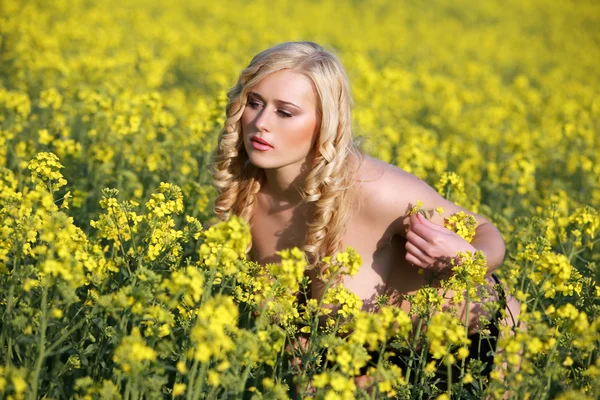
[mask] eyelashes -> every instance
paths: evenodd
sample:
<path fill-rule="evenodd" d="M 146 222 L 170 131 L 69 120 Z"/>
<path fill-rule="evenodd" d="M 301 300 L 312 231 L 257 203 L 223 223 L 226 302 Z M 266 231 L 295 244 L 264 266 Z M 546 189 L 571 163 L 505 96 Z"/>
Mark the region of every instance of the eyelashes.
<path fill-rule="evenodd" d="M 258 109 L 261 104 L 255 101 L 250 101 L 247 103 L 250 108 L 255 110 Z M 289 113 L 281 110 L 277 110 L 278 115 L 282 117 L 283 118 L 288 118 L 292 117 L 292 114 Z"/>

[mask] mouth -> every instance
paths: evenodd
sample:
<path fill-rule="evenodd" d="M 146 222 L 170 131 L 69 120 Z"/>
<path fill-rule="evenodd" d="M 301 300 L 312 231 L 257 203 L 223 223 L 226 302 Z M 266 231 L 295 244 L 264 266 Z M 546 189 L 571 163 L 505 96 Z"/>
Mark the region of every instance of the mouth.
<path fill-rule="evenodd" d="M 258 137 L 254 136 L 249 140 L 260 144 L 268 146 L 272 148 L 274 147 L 268 142 L 263 139 L 262 139 Z"/>

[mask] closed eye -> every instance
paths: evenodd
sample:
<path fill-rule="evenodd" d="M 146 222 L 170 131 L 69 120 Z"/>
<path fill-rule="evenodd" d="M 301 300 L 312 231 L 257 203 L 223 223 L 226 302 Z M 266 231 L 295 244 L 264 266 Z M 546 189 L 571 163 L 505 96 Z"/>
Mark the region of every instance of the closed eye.
<path fill-rule="evenodd" d="M 248 101 L 248 105 L 253 109 L 257 109 L 260 104 L 260 103 L 254 101 L 250 101 L 249 103 Z"/>
<path fill-rule="evenodd" d="M 250 101 L 247 103 L 250 108 L 255 110 L 259 108 L 261 105 L 261 103 L 254 101 Z M 289 118 L 293 116 L 291 113 L 286 112 L 282 110 L 277 110 L 278 115 L 282 117 L 283 118 Z"/>

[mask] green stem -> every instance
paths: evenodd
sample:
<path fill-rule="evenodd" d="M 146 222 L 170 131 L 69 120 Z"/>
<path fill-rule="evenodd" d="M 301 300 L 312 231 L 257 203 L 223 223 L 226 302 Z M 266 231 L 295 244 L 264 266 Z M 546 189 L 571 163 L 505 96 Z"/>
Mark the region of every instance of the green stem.
<path fill-rule="evenodd" d="M 123 238 L 120 232 L 118 221 L 115 220 L 111 214 L 111 221 L 112 219 L 116 227 L 119 239 L 119 246 L 125 262 L 126 258 L 126 254 L 123 245 Z M 126 264 L 130 274 L 131 276 L 131 270 L 129 270 L 129 266 L 130 265 Z"/>
<path fill-rule="evenodd" d="M 378 360 L 376 370 L 377 368 L 376 376 L 378 379 L 378 372 L 381 365 L 384 353 L 387 346 L 387 339 L 382 342 L 382 344 L 380 348 Z M 377 381 L 377 378 L 373 384 L 372 389 L 371 399 L 375 399 L 377 397 L 373 397 L 378 394 L 378 386 L 376 385 Z"/>
<path fill-rule="evenodd" d="M 133 384 L 132 397 L 134 400 L 138 400 L 140 397 L 138 387 L 138 377 L 136 374 L 133 379 Z"/>
<path fill-rule="evenodd" d="M 451 398 L 452 390 L 452 371 L 451 364 L 449 360 L 446 361 L 447 367 L 447 372 L 448 376 L 447 385 L 447 393 L 449 398 Z"/>
<path fill-rule="evenodd" d="M 2 318 L 3 321 L 8 321 L 13 320 L 11 316 L 14 303 L 14 285 L 11 278 L 11 286 L 10 284 L 7 300 L 7 306 Z M 9 369 L 11 364 L 12 354 L 12 339 L 10 336 L 8 339 L 6 364 L 6 368 Z M 21 261 L 21 252 L 17 252 L 15 256 L 15 264 L 13 270 L 12 277 L 14 277 L 18 271 Z M 6 329 L 2 329 L 0 343 L 5 343 Z M 22 250 L 23 242 L 19 242 L 18 248 Z"/>
<path fill-rule="evenodd" d="M 209 362 L 206 362 L 201 365 L 199 374 L 194 385 L 194 394 L 193 398 L 198 399 L 203 398 L 202 393 L 205 378 L 207 373 Z"/>
<path fill-rule="evenodd" d="M 549 367 L 551 359 L 555 352 L 561 339 L 561 334 L 556 340 L 549 354 L 545 364 L 544 370 L 547 375 L 547 380 L 546 385 L 544 391 L 546 394 L 546 398 L 550 398 L 549 392 L 552 379 L 552 374 L 548 372 Z"/>
<path fill-rule="evenodd" d="M 129 400 L 131 395 L 130 381 L 131 380 L 127 379 L 127 382 L 123 399 L 125 400 Z"/>
<path fill-rule="evenodd" d="M 428 346 L 429 344 L 426 337 L 425 338 L 425 342 L 421 350 L 421 352 L 419 360 L 419 366 L 417 370 L 418 375 L 418 387 L 421 388 L 419 394 L 419 399 L 423 398 L 424 391 L 422 389 L 424 385 L 423 384 L 423 379 L 424 375 L 423 373 L 425 366 L 424 368 L 424 363 L 425 365 L 428 354 Z"/>
<path fill-rule="evenodd" d="M 309 347 L 306 352 L 302 352 L 302 359 L 301 361 L 302 365 L 306 366 L 306 356 L 312 354 L 312 344 L 314 343 L 313 336 L 316 332 L 319 324 L 319 311 L 323 303 L 324 298 L 332 283 L 337 275 L 336 271 L 330 278 L 327 282 L 324 288 L 323 293 L 319 300 L 316 313 L 311 324 L 311 329 L 309 339 Z M 302 373 L 300 377 L 300 381 L 304 382 L 309 368 L 303 368 Z M 303 388 L 303 396 L 305 393 L 307 388 Z"/>
<path fill-rule="evenodd" d="M 248 364 L 245 368 L 243 373 L 239 388 L 239 391 L 243 394 L 245 390 L 246 382 L 248 378 L 250 372 L 251 366 L 251 364 Z"/>
<path fill-rule="evenodd" d="M 406 379 L 406 383 L 410 383 L 410 378 L 412 370 L 412 365 L 415 357 L 416 351 L 416 346 L 420 337 L 422 325 L 422 318 L 419 318 L 417 329 L 415 336 L 414 344 L 415 345 L 410 347 L 411 355 L 411 357 L 408 363 Z"/>
<path fill-rule="evenodd" d="M 423 388 L 424 386 L 424 375 L 423 371 L 424 371 L 423 361 L 427 355 L 428 351 L 426 347 L 424 347 L 421 351 L 421 353 L 419 363 L 419 367 L 417 371 L 418 382 L 417 387 L 419 387 L 419 399 L 421 400 L 423 398 L 424 392 Z"/>
<path fill-rule="evenodd" d="M 216 393 L 219 387 L 220 386 L 216 386 L 212 387 L 206 398 L 209 399 L 215 399 Z"/>
<path fill-rule="evenodd" d="M 209 279 L 208 286 L 204 292 L 202 297 L 201 299 L 201 303 L 205 303 L 208 298 L 212 297 L 212 293 L 213 283 L 216 275 L 217 269 L 218 268 L 213 268 L 210 274 Z"/>
<path fill-rule="evenodd" d="M 32 390 L 30 398 L 33 400 L 37 399 L 38 385 L 39 378 L 44 360 L 46 355 L 45 350 L 46 331 L 47 325 L 47 305 L 48 289 L 48 285 L 46 282 L 42 291 L 41 308 L 40 334 L 39 343 L 39 350 L 38 357 L 36 362 L 32 384 Z"/>
<path fill-rule="evenodd" d="M 594 351 L 591 351 L 588 356 L 585 368 L 588 369 L 590 367 L 592 359 L 592 354 L 593 356 Z"/>
<path fill-rule="evenodd" d="M 54 341 L 51 346 L 50 345 L 46 351 L 47 355 L 55 349 L 65 340 L 75 331 L 81 327 L 87 320 L 86 318 L 85 318 L 81 320 L 67 331 L 62 334 L 59 338 Z M 94 309 L 90 315 L 90 316 L 94 314 L 95 313 Z"/>
<path fill-rule="evenodd" d="M 466 284 L 467 288 L 466 289 L 467 294 L 466 295 L 466 300 L 465 304 L 466 308 L 465 325 L 467 339 L 469 335 L 469 283 L 467 280 Z M 461 377 L 464 377 L 465 364 L 465 360 L 464 357 L 461 361 Z M 459 391 L 462 395 L 463 387 L 463 379 L 460 380 L 460 386 Z"/>
<path fill-rule="evenodd" d="M 13 319 L 11 317 L 13 305 L 14 289 L 14 285 L 12 284 L 10 285 L 7 301 L 7 307 L 2 319 L 4 321 L 8 321 Z M 7 370 L 10 369 L 12 354 L 12 346 L 11 339 L 9 336 L 8 340 L 8 344 L 6 346 L 7 350 L 6 365 Z M 4 343 L 5 339 L 6 329 L 2 329 L 1 339 L 0 343 Z"/>
<path fill-rule="evenodd" d="M 188 383 L 188 388 L 186 398 L 186 400 L 190 400 L 193 398 L 194 388 L 193 384 L 195 379 L 195 377 L 198 371 L 198 365 L 199 363 L 197 359 L 194 359 L 190 373 Z"/>

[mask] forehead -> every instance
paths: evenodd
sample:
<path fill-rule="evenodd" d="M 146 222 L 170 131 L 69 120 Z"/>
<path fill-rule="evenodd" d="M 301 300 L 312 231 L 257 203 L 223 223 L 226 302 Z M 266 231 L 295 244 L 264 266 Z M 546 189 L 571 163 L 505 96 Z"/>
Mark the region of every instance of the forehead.
<path fill-rule="evenodd" d="M 305 109 L 309 109 L 315 106 L 316 102 L 316 92 L 311 79 L 303 74 L 288 69 L 284 69 L 270 74 L 265 77 L 250 90 L 259 94 L 268 101 L 280 100 L 294 103 Z"/>

